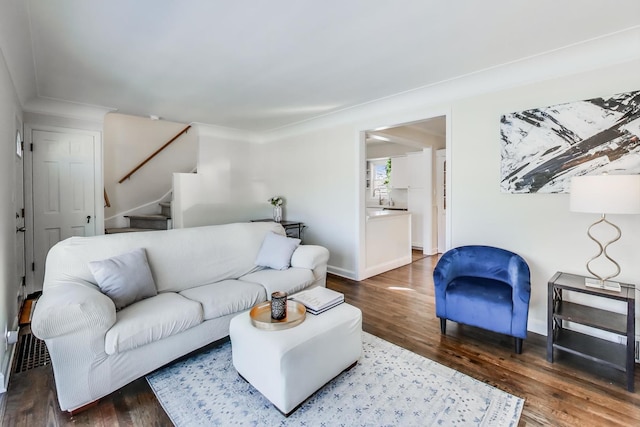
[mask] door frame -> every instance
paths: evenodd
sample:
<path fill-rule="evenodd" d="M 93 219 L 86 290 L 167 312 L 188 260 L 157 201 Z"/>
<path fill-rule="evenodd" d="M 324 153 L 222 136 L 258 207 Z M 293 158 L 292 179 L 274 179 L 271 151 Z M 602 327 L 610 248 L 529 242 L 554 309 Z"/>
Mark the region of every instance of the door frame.
<path fill-rule="evenodd" d="M 355 224 L 357 232 L 356 237 L 356 275 L 355 280 L 361 280 L 365 277 L 366 263 L 366 213 L 365 204 L 366 182 L 366 132 L 368 131 L 400 126 L 416 122 L 444 116 L 446 123 L 445 147 L 448 172 L 446 178 L 446 184 L 447 192 L 445 197 L 448 208 L 446 211 L 445 242 L 447 248 L 451 248 L 452 234 L 452 217 L 453 207 L 451 202 L 453 190 L 451 183 L 453 164 L 451 160 L 451 108 L 444 108 L 393 117 L 390 115 L 387 119 L 383 119 L 372 122 L 360 124 L 356 129 L 356 168 L 357 173 L 355 181 L 355 189 L 357 197 L 355 197 Z"/>
<path fill-rule="evenodd" d="M 25 229 L 21 234 L 23 240 L 22 247 L 22 271 L 16 270 L 16 277 L 20 282 L 18 290 L 17 301 L 17 305 L 16 309 L 19 310 L 25 295 L 27 263 L 26 257 L 26 200 L 25 167 L 26 163 L 25 158 L 25 132 L 22 119 L 16 114 L 15 122 L 16 130 L 16 136 L 15 141 L 20 135 L 22 154 L 19 161 L 22 163 L 21 170 L 22 178 L 20 184 L 16 183 L 16 188 L 14 188 L 17 197 L 22 197 L 21 201 L 16 199 L 15 209 L 22 209 L 24 213 L 19 213 L 22 215 L 22 225 Z M 16 234 L 20 233 L 16 229 Z M 17 175 L 17 171 L 13 173 Z M 16 211 L 16 215 L 20 214 Z M 19 226 L 16 223 L 16 228 Z M 16 150 L 16 157 L 18 155 Z"/>
<path fill-rule="evenodd" d="M 41 284 L 36 284 L 34 272 L 32 266 L 34 262 L 34 212 L 33 189 L 33 153 L 31 149 L 34 131 L 54 132 L 87 135 L 92 137 L 94 142 L 94 204 L 96 235 L 104 234 L 104 207 L 103 190 L 104 186 L 102 160 L 103 154 L 102 132 L 83 129 L 27 123 L 24 127 L 24 133 L 23 137 L 25 141 L 24 160 L 25 210 L 25 223 L 28 224 L 25 237 L 26 243 L 26 287 L 27 295 L 41 290 Z"/>

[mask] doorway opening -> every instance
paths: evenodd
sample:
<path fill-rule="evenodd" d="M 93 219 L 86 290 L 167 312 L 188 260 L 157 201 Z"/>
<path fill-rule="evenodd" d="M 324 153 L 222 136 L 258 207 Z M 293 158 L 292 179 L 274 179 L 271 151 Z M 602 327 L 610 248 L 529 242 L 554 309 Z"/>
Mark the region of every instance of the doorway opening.
<path fill-rule="evenodd" d="M 428 256 L 444 252 L 450 235 L 446 209 L 450 191 L 446 191 L 447 178 L 446 173 L 449 120 L 448 113 L 409 122 L 360 131 L 360 157 L 361 177 L 359 205 L 360 241 L 358 272 L 359 280 L 409 263 Z M 382 239 L 371 237 L 376 232 L 370 221 L 380 211 L 405 211 L 410 214 L 410 250 L 408 256 L 404 243 L 395 242 L 394 236 L 403 235 L 403 231 L 392 233 Z M 402 256 L 387 260 L 377 254 L 376 260 L 381 260 L 380 266 L 371 266 L 372 253 L 379 252 L 381 246 L 393 248 L 399 245 L 404 247 Z M 386 165 L 386 175 L 382 176 L 382 165 Z M 372 241 L 378 249 L 372 247 Z"/>

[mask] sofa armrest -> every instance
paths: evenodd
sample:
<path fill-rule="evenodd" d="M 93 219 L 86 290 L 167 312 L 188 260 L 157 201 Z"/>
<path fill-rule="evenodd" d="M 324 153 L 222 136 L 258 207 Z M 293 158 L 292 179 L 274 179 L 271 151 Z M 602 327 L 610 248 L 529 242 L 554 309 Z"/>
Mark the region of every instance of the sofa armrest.
<path fill-rule="evenodd" d="M 294 252 L 291 259 L 291 267 L 304 268 L 314 270 L 324 265 L 325 269 L 329 259 L 329 252 L 325 247 L 314 245 L 300 245 Z"/>
<path fill-rule="evenodd" d="M 45 340 L 90 329 L 94 335 L 106 332 L 116 321 L 115 305 L 112 300 L 95 288 L 78 282 L 66 282 L 46 287 L 41 297 L 37 301 L 31 325 L 32 331 L 36 337 Z"/>

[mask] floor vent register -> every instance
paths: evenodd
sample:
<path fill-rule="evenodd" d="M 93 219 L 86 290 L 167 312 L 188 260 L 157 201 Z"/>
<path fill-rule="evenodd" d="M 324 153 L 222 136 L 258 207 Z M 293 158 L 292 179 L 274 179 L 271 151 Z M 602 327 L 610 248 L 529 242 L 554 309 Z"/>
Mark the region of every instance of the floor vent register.
<path fill-rule="evenodd" d="M 37 338 L 32 333 L 26 333 L 19 336 L 18 348 L 16 356 L 15 368 L 14 373 L 24 372 L 28 370 L 47 365 L 51 363 L 50 357 L 44 341 Z"/>

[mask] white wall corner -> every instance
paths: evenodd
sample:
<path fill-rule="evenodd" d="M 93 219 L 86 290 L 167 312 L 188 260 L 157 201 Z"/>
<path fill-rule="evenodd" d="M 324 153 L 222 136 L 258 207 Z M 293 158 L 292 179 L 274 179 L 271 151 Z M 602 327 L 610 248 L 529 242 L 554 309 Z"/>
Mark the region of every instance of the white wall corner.
<path fill-rule="evenodd" d="M 353 280 L 357 280 L 357 275 L 355 271 L 342 268 L 334 266 L 328 265 L 327 268 L 327 272 L 332 274 L 338 276 Z"/>
<path fill-rule="evenodd" d="M 528 331 L 544 336 L 547 336 L 547 325 L 546 321 L 538 319 L 532 318 L 530 316 L 528 323 Z"/>

